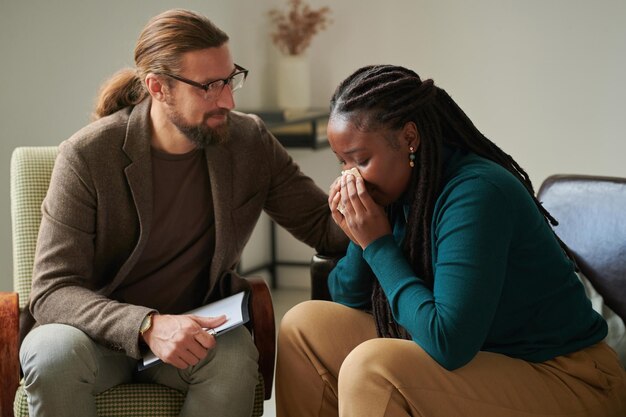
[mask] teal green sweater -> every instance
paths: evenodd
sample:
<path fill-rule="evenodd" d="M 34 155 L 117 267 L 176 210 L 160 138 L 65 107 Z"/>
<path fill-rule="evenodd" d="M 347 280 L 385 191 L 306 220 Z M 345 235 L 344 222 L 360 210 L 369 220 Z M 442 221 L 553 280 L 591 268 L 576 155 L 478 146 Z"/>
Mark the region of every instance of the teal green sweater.
<path fill-rule="evenodd" d="M 357 245 L 350 243 L 347 253 L 329 276 L 329 288 L 334 301 L 356 308 L 370 309 L 373 280 L 378 280 L 389 301 L 394 319 L 411 334 L 413 340 L 446 369 L 452 370 L 465 365 L 480 351 L 495 352 L 533 362 L 540 362 L 587 347 L 604 339 L 607 333 L 607 323 L 592 308 L 571 262 L 565 255 L 549 226 L 521 182 L 499 165 L 473 154 L 456 151 L 447 153 L 444 165 L 444 186 L 435 206 L 431 224 L 432 260 L 435 286 L 430 290 L 413 270 L 402 250 L 401 243 L 405 234 L 408 206 L 399 201 L 391 205 L 393 234 L 381 237 L 370 244 L 364 251 Z"/>

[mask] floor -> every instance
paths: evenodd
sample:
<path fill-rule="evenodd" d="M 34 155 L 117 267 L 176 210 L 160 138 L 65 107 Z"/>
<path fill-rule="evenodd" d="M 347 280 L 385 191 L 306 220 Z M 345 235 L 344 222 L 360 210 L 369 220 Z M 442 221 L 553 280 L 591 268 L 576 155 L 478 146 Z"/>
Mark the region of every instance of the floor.
<path fill-rule="evenodd" d="M 272 295 L 277 325 L 278 330 L 278 324 L 285 313 L 293 306 L 303 301 L 310 299 L 310 290 L 306 289 L 277 289 L 272 291 Z M 276 417 L 275 404 L 275 394 L 273 390 L 271 399 L 264 402 L 264 417 Z"/>

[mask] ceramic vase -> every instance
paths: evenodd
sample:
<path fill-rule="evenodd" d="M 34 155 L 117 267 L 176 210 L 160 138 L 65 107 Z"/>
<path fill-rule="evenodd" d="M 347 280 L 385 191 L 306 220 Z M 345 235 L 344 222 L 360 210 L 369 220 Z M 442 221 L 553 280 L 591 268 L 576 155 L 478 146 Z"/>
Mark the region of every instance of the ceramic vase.
<path fill-rule="evenodd" d="M 277 74 L 277 100 L 279 108 L 286 110 L 304 110 L 310 107 L 311 97 L 311 86 L 309 61 L 305 55 L 281 55 L 278 61 Z"/>

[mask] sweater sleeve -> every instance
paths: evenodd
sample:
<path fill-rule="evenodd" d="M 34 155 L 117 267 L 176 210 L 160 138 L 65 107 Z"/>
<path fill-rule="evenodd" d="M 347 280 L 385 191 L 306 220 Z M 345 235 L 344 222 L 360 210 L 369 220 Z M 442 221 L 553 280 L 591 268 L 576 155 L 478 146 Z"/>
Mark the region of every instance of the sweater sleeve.
<path fill-rule="evenodd" d="M 379 238 L 365 249 L 364 256 L 380 283 L 389 301 L 394 318 L 410 333 L 414 341 L 445 368 L 450 370 L 458 368 L 469 362 L 481 348 L 488 334 L 499 300 L 505 276 L 507 258 L 512 235 L 513 223 L 511 207 L 504 192 L 484 179 L 475 178 L 466 180 L 446 191 L 439 197 L 432 224 L 432 258 L 434 274 L 434 286 L 432 290 L 414 272 L 391 235 Z"/>
<path fill-rule="evenodd" d="M 371 304 L 371 296 L 374 277 L 368 264 L 364 261 L 362 248 L 351 241 L 346 254 L 338 263 L 329 275 L 328 281 L 328 285 L 331 296 L 334 301 L 353 308 L 368 308 Z"/>

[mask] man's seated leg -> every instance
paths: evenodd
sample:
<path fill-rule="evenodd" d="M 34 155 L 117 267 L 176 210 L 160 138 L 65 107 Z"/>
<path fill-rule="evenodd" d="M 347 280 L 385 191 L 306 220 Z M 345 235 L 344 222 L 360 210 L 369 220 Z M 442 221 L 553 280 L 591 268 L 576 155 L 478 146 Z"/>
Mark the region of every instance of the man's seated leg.
<path fill-rule="evenodd" d="M 133 372 L 136 367 L 136 361 L 122 353 L 111 350 L 95 342 L 83 332 L 71 326 L 60 324 L 48 324 L 36 328 L 27 335 L 20 349 L 20 359 L 24 375 L 24 387 L 28 395 L 29 413 L 31 417 L 53 416 L 76 417 L 96 417 L 95 395 L 119 384 L 131 381 Z"/>
<path fill-rule="evenodd" d="M 258 382 L 258 353 L 250 335 L 246 328 L 241 326 L 217 337 L 217 343 L 215 348 L 209 351 L 208 355 L 196 365 L 181 370 L 167 364 L 160 364 L 139 372 L 136 379 L 139 382 L 155 382 L 179 390 L 187 395 L 180 414 L 181 417 L 187 417 L 205 415 L 213 415 L 223 417 L 247 417 L 251 415 L 253 409 L 255 388 Z"/>

